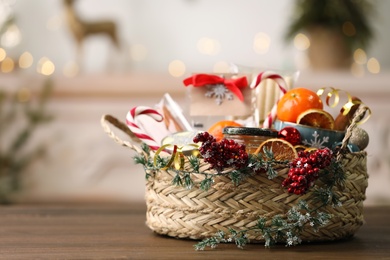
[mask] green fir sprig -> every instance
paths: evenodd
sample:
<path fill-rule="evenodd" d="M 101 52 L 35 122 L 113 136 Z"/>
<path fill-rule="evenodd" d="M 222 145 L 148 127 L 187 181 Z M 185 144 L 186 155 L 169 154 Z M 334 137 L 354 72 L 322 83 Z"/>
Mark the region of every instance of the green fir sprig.
<path fill-rule="evenodd" d="M 251 154 L 250 153 L 246 167 L 226 169 L 223 171 L 217 171 L 209 169 L 206 171 L 201 171 L 200 168 L 205 165 L 201 157 L 192 155 L 188 156 L 185 156 L 186 166 L 182 169 L 167 168 L 166 171 L 174 171 L 175 173 L 172 183 L 177 186 L 182 186 L 191 189 L 196 183 L 193 179 L 193 175 L 202 175 L 205 177 L 199 182 L 199 187 L 203 190 L 207 191 L 211 187 L 214 182 L 214 178 L 221 175 L 230 177 L 233 184 L 237 186 L 248 177 L 261 172 L 265 172 L 270 180 L 278 176 L 277 168 L 288 166 L 289 162 L 288 160 L 276 160 L 272 151 L 265 149 L 265 157 L 261 155 Z M 134 163 L 143 165 L 147 180 L 154 172 L 167 167 L 170 158 L 158 155 L 150 156 L 150 149 L 143 146 L 143 152 L 145 153 L 134 155 Z"/>
<path fill-rule="evenodd" d="M 300 236 L 303 230 L 309 226 L 316 232 L 322 227 L 327 224 L 332 216 L 325 212 L 321 211 L 322 208 L 328 205 L 335 207 L 341 206 L 341 202 L 339 197 L 333 189 L 337 186 L 344 186 L 345 175 L 339 162 L 334 157 L 329 167 L 322 170 L 320 180 L 323 184 L 321 187 L 315 186 L 313 190 L 313 198 L 309 201 L 301 200 L 287 212 L 286 216 L 278 215 L 274 216 L 270 221 L 260 215 L 256 225 L 247 229 L 238 230 L 229 229 L 229 234 L 219 231 L 213 237 L 207 238 L 201 241 L 194 246 L 196 250 L 203 250 L 207 247 L 216 248 L 220 243 L 231 242 L 235 242 L 238 248 L 243 248 L 244 245 L 250 242 L 248 238 L 248 233 L 256 233 L 261 235 L 265 242 L 265 247 L 269 247 L 281 241 L 285 241 L 286 246 L 292 246 L 300 244 L 302 240 Z M 317 205 L 311 208 L 309 205 Z"/>
<path fill-rule="evenodd" d="M 14 92 L 5 91 L 0 88 L 0 184 L 0 204 L 13 203 L 12 195 L 22 188 L 21 179 L 26 169 L 35 161 L 41 158 L 45 155 L 47 148 L 45 144 L 39 144 L 35 147 L 31 147 L 31 141 L 39 128 L 53 120 L 54 116 L 47 111 L 47 106 L 50 100 L 53 88 L 52 80 L 48 79 L 44 83 L 39 91 L 34 96 L 31 89 L 24 87 Z"/>
<path fill-rule="evenodd" d="M 216 248 L 221 243 L 234 242 L 238 248 L 243 248 L 246 244 L 250 242 L 248 238 L 249 233 L 260 233 L 264 239 L 266 247 L 269 247 L 282 240 L 286 241 L 286 246 L 293 246 L 301 243 L 300 234 L 303 230 L 304 226 L 308 224 L 315 230 L 327 223 L 331 217 L 331 215 L 326 213 L 310 209 L 308 203 L 304 200 L 300 200 L 297 205 L 291 208 L 286 215 L 288 219 L 284 219 L 281 215 L 277 215 L 272 218 L 269 224 L 265 217 L 260 217 L 258 220 L 256 225 L 247 229 L 238 231 L 230 228 L 228 234 L 222 231 L 218 231 L 215 236 L 205 239 L 193 246 L 197 250 L 203 250 L 207 247 Z"/>
<path fill-rule="evenodd" d="M 301 243 L 300 235 L 304 229 L 309 227 L 316 231 L 321 227 L 327 224 L 332 215 L 320 210 L 325 206 L 330 205 L 336 207 L 341 205 L 340 199 L 338 195 L 335 191 L 335 187 L 340 187 L 344 186 L 345 174 L 340 164 L 334 156 L 329 166 L 321 170 L 318 181 L 322 185 L 313 185 L 311 201 L 301 200 L 284 215 L 277 215 L 270 219 L 260 216 L 255 226 L 246 229 L 238 230 L 229 227 L 228 234 L 220 230 L 212 237 L 207 238 L 201 241 L 194 246 L 196 250 L 203 250 L 207 247 L 215 248 L 221 243 L 234 242 L 238 248 L 243 248 L 249 241 L 248 234 L 256 234 L 263 237 L 266 248 L 284 240 L 287 247 Z M 247 163 L 244 167 L 238 168 L 231 168 L 218 171 L 208 168 L 202 157 L 191 155 L 190 156 L 184 155 L 185 163 L 183 168 L 177 170 L 174 166 L 168 167 L 170 156 L 163 157 L 158 154 L 153 155 L 145 146 L 143 149 L 144 153 L 135 157 L 135 162 L 143 165 L 146 173 L 146 177 L 150 178 L 161 169 L 175 173 L 171 184 L 189 189 L 196 187 L 206 191 L 210 189 L 214 183 L 217 176 L 225 176 L 230 178 L 233 184 L 237 186 L 249 176 L 257 174 L 266 174 L 270 180 L 278 176 L 278 169 L 290 167 L 291 162 L 287 160 L 276 160 L 273 152 L 265 149 L 261 155 L 249 154 Z M 194 178 L 195 175 L 202 175 L 202 178 Z"/>

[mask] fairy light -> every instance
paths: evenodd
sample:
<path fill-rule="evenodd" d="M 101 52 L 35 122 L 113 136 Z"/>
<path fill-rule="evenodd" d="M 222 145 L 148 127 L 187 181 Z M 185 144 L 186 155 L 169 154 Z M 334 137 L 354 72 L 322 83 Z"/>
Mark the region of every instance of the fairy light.
<path fill-rule="evenodd" d="M 55 66 L 53 62 L 46 57 L 42 57 L 38 62 L 37 67 L 37 72 L 44 75 L 48 76 L 54 73 L 55 69 Z"/>
<path fill-rule="evenodd" d="M 220 51 L 220 44 L 217 40 L 205 37 L 203 37 L 198 41 L 197 46 L 197 48 L 200 53 L 208 55 L 217 55 Z"/>
<path fill-rule="evenodd" d="M 14 62 L 11 58 L 7 57 L 5 58 L 4 58 L 1 64 L 1 71 L 4 73 L 8 73 L 13 71 L 15 66 Z"/>
<path fill-rule="evenodd" d="M 174 77 L 178 77 L 183 76 L 186 70 L 186 68 L 185 63 L 179 60 L 174 60 L 169 63 L 168 70 L 169 74 Z"/>
<path fill-rule="evenodd" d="M 5 59 L 7 55 L 6 51 L 2 48 L 0 48 L 0 62 L 4 60 Z"/>
<path fill-rule="evenodd" d="M 379 61 L 375 58 L 370 58 L 367 63 L 367 68 L 369 72 L 373 74 L 377 74 L 380 73 L 380 65 Z"/>
<path fill-rule="evenodd" d="M 228 73 L 230 71 L 230 67 L 229 63 L 228 63 L 224 61 L 218 61 L 220 62 L 216 62 L 213 67 L 213 72 L 216 73 Z"/>
<path fill-rule="evenodd" d="M 271 44 L 271 39 L 266 33 L 260 32 L 255 35 L 253 43 L 253 47 L 256 53 L 260 54 L 264 54 L 268 52 Z"/>
<path fill-rule="evenodd" d="M 362 65 L 366 63 L 367 61 L 367 56 L 365 51 L 359 48 L 355 50 L 353 54 L 353 58 L 356 63 Z"/>
<path fill-rule="evenodd" d="M 147 48 L 144 45 L 140 44 L 135 44 L 131 46 L 130 47 L 130 57 L 135 61 L 142 61 L 146 59 L 148 52 Z"/>
<path fill-rule="evenodd" d="M 19 28 L 14 24 L 12 25 L 10 25 L 4 33 L 1 38 L 1 43 L 3 46 L 11 48 L 14 47 L 20 43 L 21 39 L 21 34 Z"/>
<path fill-rule="evenodd" d="M 30 67 L 33 63 L 33 56 L 28 52 L 24 52 L 19 58 L 19 59 L 18 63 L 20 68 L 26 69 Z"/>
<path fill-rule="evenodd" d="M 304 34 L 302 33 L 298 33 L 294 38 L 294 45 L 296 49 L 303 51 L 307 50 L 310 46 L 310 41 L 308 37 Z"/>

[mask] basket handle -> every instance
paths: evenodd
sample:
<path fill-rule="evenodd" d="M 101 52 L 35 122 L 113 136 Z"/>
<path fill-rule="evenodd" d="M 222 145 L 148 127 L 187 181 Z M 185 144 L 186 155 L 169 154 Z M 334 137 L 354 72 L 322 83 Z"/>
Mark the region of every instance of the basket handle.
<path fill-rule="evenodd" d="M 138 146 L 128 141 L 123 140 L 116 135 L 111 129 L 109 125 L 109 123 L 117 128 L 121 130 L 129 136 L 134 143 L 142 143 L 142 141 L 128 128 L 126 124 L 123 123 L 113 116 L 111 115 L 106 114 L 101 117 L 101 125 L 106 133 L 111 138 L 117 143 L 122 146 L 124 146 L 131 149 L 140 154 L 145 154 L 145 152 Z"/>
<path fill-rule="evenodd" d="M 342 146 L 341 144 L 340 151 L 341 151 L 345 150 L 352 135 L 353 131 L 358 124 L 361 123 L 367 112 L 371 113 L 370 112 L 370 109 L 365 105 L 364 104 L 360 104 L 356 112 L 355 112 L 351 122 L 346 131 L 346 133 L 342 141 Z"/>

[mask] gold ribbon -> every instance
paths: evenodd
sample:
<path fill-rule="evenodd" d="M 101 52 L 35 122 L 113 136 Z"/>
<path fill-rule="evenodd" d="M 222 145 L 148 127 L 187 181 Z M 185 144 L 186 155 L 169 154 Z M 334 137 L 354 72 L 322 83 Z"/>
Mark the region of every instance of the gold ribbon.
<path fill-rule="evenodd" d="M 185 156 L 182 150 L 185 146 L 192 146 L 196 148 L 198 148 L 198 144 L 190 144 L 183 146 L 179 146 L 171 144 L 165 144 L 160 147 L 155 153 L 154 158 L 154 166 L 158 165 L 157 164 L 157 159 L 159 154 L 164 150 L 169 147 L 173 147 L 173 150 L 170 158 L 167 164 L 162 168 L 160 169 L 165 170 L 172 167 L 177 170 L 182 170 L 184 167 L 185 160 Z M 193 155 L 197 155 L 198 154 L 198 150 L 197 149 L 191 153 L 193 153 Z"/>
<path fill-rule="evenodd" d="M 347 98 L 347 102 L 343 105 L 341 110 L 344 116 L 348 114 L 353 106 L 356 105 L 361 104 L 365 104 L 361 101 L 357 100 L 353 100 L 352 97 L 349 92 L 338 89 L 331 87 L 325 87 L 323 88 L 322 88 L 317 91 L 317 95 L 320 97 L 326 93 L 326 89 L 329 89 L 326 95 L 326 100 L 325 98 L 326 105 L 332 108 L 336 107 L 339 104 L 340 100 L 340 96 L 339 92 L 342 92 L 346 94 Z M 356 123 L 358 124 L 362 124 L 368 120 L 371 115 L 371 111 L 369 107 L 365 106 L 367 107 L 367 113 Z M 333 96 L 333 103 L 330 103 L 330 102 Z"/>

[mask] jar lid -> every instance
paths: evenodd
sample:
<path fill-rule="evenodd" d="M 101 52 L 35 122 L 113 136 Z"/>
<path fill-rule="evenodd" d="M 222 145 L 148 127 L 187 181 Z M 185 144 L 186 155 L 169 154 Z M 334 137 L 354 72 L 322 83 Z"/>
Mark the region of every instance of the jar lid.
<path fill-rule="evenodd" d="M 256 127 L 225 127 L 223 130 L 223 134 L 236 135 L 245 135 L 258 136 L 262 136 L 277 137 L 278 135 L 278 131 L 273 129 L 264 129 Z"/>

